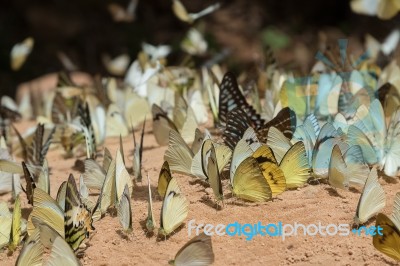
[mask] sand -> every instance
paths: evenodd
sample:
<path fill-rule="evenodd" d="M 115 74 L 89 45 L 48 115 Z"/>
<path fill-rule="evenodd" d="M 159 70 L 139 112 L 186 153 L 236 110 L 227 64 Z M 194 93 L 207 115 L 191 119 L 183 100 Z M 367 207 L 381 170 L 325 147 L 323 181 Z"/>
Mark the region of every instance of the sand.
<path fill-rule="evenodd" d="M 253 224 L 258 222 L 292 224 L 296 222 L 304 224 L 352 224 L 357 204 L 360 194 L 360 190 L 341 191 L 337 192 L 325 184 L 309 185 L 296 190 L 286 191 L 269 202 L 258 204 L 242 202 L 231 197 L 225 180 L 226 201 L 221 211 L 216 209 L 210 188 L 205 188 L 202 183 L 194 181 L 192 177 L 176 174 L 179 183 L 190 204 L 189 214 L 185 224 L 166 240 L 157 240 L 155 236 L 148 236 L 143 228 L 143 223 L 147 216 L 147 182 L 145 176 L 149 174 L 154 197 L 154 211 L 157 225 L 160 219 L 161 198 L 157 194 L 158 173 L 163 163 L 163 157 L 166 147 L 158 147 L 151 130 L 150 121 L 145 133 L 143 159 L 143 183 L 135 183 L 132 200 L 133 222 L 133 232 L 126 239 L 121 233 L 118 217 L 107 216 L 94 224 L 96 229 L 87 243 L 88 247 L 81 259 L 82 265 L 167 265 L 169 259 L 173 259 L 176 253 L 191 237 L 188 236 L 188 222 L 195 218 L 195 224 L 228 224 L 236 222 Z M 212 241 L 216 265 L 372 265 L 395 264 L 395 261 L 375 250 L 372 244 L 372 237 L 363 235 L 357 236 L 351 233 L 349 236 L 291 236 L 284 240 L 280 237 L 256 236 L 251 240 L 247 241 L 244 236 L 213 236 Z M 69 173 L 73 173 L 77 181 L 80 173 L 72 169 L 76 158 L 64 159 L 59 150 L 51 149 L 47 156 L 51 172 L 51 195 L 55 197 L 59 185 L 68 178 Z M 383 213 L 391 214 L 395 193 L 400 191 L 400 183 L 389 183 L 381 177 L 380 182 L 385 190 L 387 203 Z M 0 265 L 14 265 L 21 247 L 9 257 L 6 251 L 0 252 Z M 114 155 L 119 143 L 119 138 L 108 138 L 105 144 Z M 124 138 L 125 156 L 129 157 L 133 148 L 132 136 Z M 26 219 L 31 208 L 23 194 L 23 215 Z M 17 127 L 23 131 L 29 124 L 20 122 Z M 7 194 L 0 197 L 3 200 L 9 200 L 11 195 Z M 372 219 L 367 225 L 374 225 L 376 219 Z M 126 166 L 131 167 L 132 163 L 128 158 Z M 139 131 L 135 134 L 139 138 Z"/>

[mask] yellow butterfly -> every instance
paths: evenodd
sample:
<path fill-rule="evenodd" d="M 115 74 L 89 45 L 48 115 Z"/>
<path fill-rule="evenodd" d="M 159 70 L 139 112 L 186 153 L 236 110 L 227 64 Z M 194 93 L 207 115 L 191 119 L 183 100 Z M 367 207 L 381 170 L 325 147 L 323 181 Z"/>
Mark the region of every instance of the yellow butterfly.
<path fill-rule="evenodd" d="M 400 208 L 400 193 L 396 193 L 394 204 L 394 209 L 390 218 L 385 215 L 386 214 L 380 213 L 378 214 L 376 220 L 376 227 L 380 226 L 382 229 L 382 234 L 384 235 L 377 234 L 373 236 L 373 244 L 376 249 L 394 259 L 397 261 L 400 261 Z"/>
<path fill-rule="evenodd" d="M 253 156 L 256 160 L 261 170 L 271 189 L 272 195 L 273 196 L 277 195 L 281 193 L 286 190 L 286 179 L 283 172 L 279 167 L 272 151 L 267 145 L 263 145 L 254 152 Z"/>
<path fill-rule="evenodd" d="M 21 203 L 19 194 L 18 194 L 15 201 L 14 208 L 12 216 L 12 227 L 10 239 L 9 249 L 11 252 L 15 251 L 15 250 L 19 244 L 21 235 Z"/>
<path fill-rule="evenodd" d="M 248 157 L 240 163 L 236 170 L 235 170 L 232 182 L 232 191 L 234 195 L 240 198 L 251 201 L 258 202 L 270 200 L 272 196 L 272 192 L 270 187 L 267 181 L 263 175 L 261 170 L 259 167 L 257 160 L 252 157 Z"/>
<path fill-rule="evenodd" d="M 165 161 L 163 164 L 159 174 L 158 185 L 157 190 L 158 188 L 158 194 L 162 197 L 164 197 L 167 189 L 168 184 L 172 178 L 170 170 L 168 161 Z"/>
<path fill-rule="evenodd" d="M 286 153 L 282 159 L 279 165 L 286 179 L 286 184 L 287 188 L 295 188 L 303 186 L 304 184 L 310 177 L 311 170 L 308 159 L 304 144 L 301 140 L 292 146 Z"/>

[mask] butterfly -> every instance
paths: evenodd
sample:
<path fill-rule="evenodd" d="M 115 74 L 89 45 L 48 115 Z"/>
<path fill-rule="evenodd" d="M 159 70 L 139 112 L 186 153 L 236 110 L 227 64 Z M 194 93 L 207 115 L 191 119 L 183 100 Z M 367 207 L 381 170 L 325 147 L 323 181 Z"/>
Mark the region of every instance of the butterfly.
<path fill-rule="evenodd" d="M 338 131 L 331 123 L 327 122 L 322 127 L 319 133 L 314 145 L 307 144 L 308 148 L 313 147 L 311 152 L 308 151 L 308 154 L 311 154 L 311 161 L 314 176 L 320 178 L 328 178 L 329 166 L 331 157 L 325 154 L 332 154 L 332 150 L 335 145 L 338 145 L 342 153 L 349 149 L 349 145 L 351 146 L 354 144 L 348 144 L 345 134 L 341 130 L 339 127 Z M 305 143 L 310 143 L 309 141 L 305 141 Z"/>
<path fill-rule="evenodd" d="M 375 99 L 370 105 L 369 109 L 363 105 L 358 108 L 355 121 L 353 125 L 359 129 L 350 126 L 348 132 L 348 142 L 355 145 L 360 145 L 367 162 L 371 164 L 378 163 L 380 169 L 382 169 L 387 176 L 395 176 L 400 166 L 398 155 L 400 144 L 396 141 L 398 136 L 400 133 L 400 124 L 396 122 L 400 119 L 400 108 L 397 109 L 391 116 L 390 122 L 386 126 L 384 112 L 379 100 Z"/>
<path fill-rule="evenodd" d="M 375 15 L 379 17 L 378 18 L 386 20 L 390 19 L 396 15 L 400 9 L 400 3 L 397 2 L 399 1 L 386 1 L 382 0 L 371 2 L 370 2 L 366 0 L 352 0 L 350 3 L 351 9 L 356 13 L 368 15 L 373 16 Z"/>
<path fill-rule="evenodd" d="M 128 67 L 129 63 L 131 59 L 128 54 L 121 54 L 113 58 L 112 58 L 107 54 L 106 54 L 102 56 L 102 60 L 104 65 L 109 73 L 113 75 L 120 76 L 122 76 L 125 72 Z"/>
<path fill-rule="evenodd" d="M 371 169 L 365 184 L 357 206 L 356 213 L 354 219 L 355 224 L 357 225 L 366 223 L 369 219 L 385 207 L 385 193 L 382 187 L 379 183 L 378 178 L 377 171 L 376 167 Z"/>
<path fill-rule="evenodd" d="M 268 131 L 267 138 L 267 142 L 266 142 L 270 148 L 271 148 L 278 163 L 280 163 L 282 159 L 286 153 L 291 147 L 292 145 L 290 141 L 281 131 L 274 127 L 270 127 Z"/>
<path fill-rule="evenodd" d="M 113 137 L 120 136 L 125 137 L 128 135 L 129 131 L 120 108 L 115 104 L 110 104 L 107 109 L 106 118 L 106 136 L 109 137 Z"/>
<path fill-rule="evenodd" d="M 28 37 L 20 43 L 15 44 L 12 48 L 11 53 L 11 69 L 15 71 L 18 71 L 22 66 L 31 52 L 33 48 L 34 44 L 34 40 L 32 37 Z"/>
<path fill-rule="evenodd" d="M 148 185 L 148 195 L 149 199 L 148 206 L 148 214 L 146 220 L 146 228 L 151 234 L 154 230 L 155 226 L 155 222 L 153 212 L 152 193 L 150 184 L 150 180 L 149 175 L 147 175 Z"/>
<path fill-rule="evenodd" d="M 92 224 L 93 220 L 92 217 L 92 213 L 96 210 L 89 211 L 85 204 L 83 204 L 79 193 L 76 184 L 75 179 L 71 173 L 67 182 L 66 188 L 65 201 L 64 216 L 65 234 L 65 238 L 66 242 L 70 245 L 73 250 L 77 250 L 82 242 L 87 238 L 88 238 L 90 233 L 95 229 Z"/>
<path fill-rule="evenodd" d="M 73 250 L 71 248 L 61 235 L 58 234 L 54 229 L 47 225 L 39 222 L 37 222 L 35 231 L 29 236 L 24 245 L 17 259 L 16 265 L 42 265 L 45 255 L 45 248 L 49 249 L 50 253 L 46 260 L 48 265 L 71 265 L 76 266 L 81 265 L 79 261 L 76 257 Z"/>
<path fill-rule="evenodd" d="M 158 185 L 157 187 L 158 193 L 161 197 L 164 197 L 165 195 L 168 184 L 172 178 L 170 169 L 168 161 L 164 161 L 159 174 Z"/>
<path fill-rule="evenodd" d="M 0 230 L 0 249 L 6 245 L 8 245 L 9 252 L 14 252 L 18 246 L 21 240 L 22 230 L 21 202 L 19 194 L 16 197 L 14 204 L 14 209 L 11 215 L 8 209 L 7 204 L 3 203 L 0 203 L 0 223 L 1 221 Z"/>
<path fill-rule="evenodd" d="M 243 136 L 239 141 L 235 147 L 232 154 L 232 159 L 230 165 L 230 180 L 232 184 L 234 176 L 236 170 L 243 160 L 244 160 L 252 155 L 262 144 L 263 143 L 260 143 L 254 130 L 251 126 L 245 132 Z"/>
<path fill-rule="evenodd" d="M 181 191 L 175 177 L 172 177 L 168 184 L 163 201 L 160 216 L 160 222 L 159 235 L 166 237 L 172 233 L 176 229 L 180 226 L 187 217 L 189 208 L 189 204 L 186 198 Z"/>
<path fill-rule="evenodd" d="M 21 188 L 26 194 L 28 199 L 28 203 L 32 205 L 33 199 L 33 192 L 36 187 L 38 187 L 45 191 L 46 193 L 50 193 L 50 188 L 49 171 L 48 166 L 46 158 L 45 160 L 42 167 L 38 166 L 29 166 L 23 162 L 22 161 L 22 166 L 26 183 L 26 189 Z"/>
<path fill-rule="evenodd" d="M 376 227 L 382 228 L 382 235 L 378 233 L 373 236 L 373 244 L 376 249 L 397 261 L 400 261 L 400 199 L 400 193 L 396 193 L 394 204 L 394 208 L 391 216 L 389 217 L 382 213 L 378 213 L 376 220 Z"/>
<path fill-rule="evenodd" d="M 80 124 L 84 132 L 86 143 L 87 158 L 90 158 L 95 159 L 97 155 L 96 135 L 95 134 L 91 118 L 89 107 L 87 103 L 84 106 L 80 104 L 78 106 L 78 112 Z"/>
<path fill-rule="evenodd" d="M 195 154 L 192 160 L 191 169 L 191 174 L 199 178 L 204 180 L 208 180 L 207 168 L 208 162 L 208 158 L 210 154 L 211 150 L 211 146 L 213 146 L 215 150 L 217 163 L 218 163 L 219 173 L 221 173 L 224 168 L 229 162 L 232 153 L 231 149 L 221 143 L 217 143 L 211 139 L 212 137 L 208 131 L 206 130 L 203 135 L 200 130 L 196 130 L 195 139 L 193 142 L 191 149 L 194 154 Z"/>
<path fill-rule="evenodd" d="M 29 216 L 28 220 L 27 229 L 29 235 L 32 235 L 36 227 L 35 224 L 38 221 L 47 225 L 52 228 L 56 231 L 63 237 L 65 236 L 64 229 L 64 212 L 57 201 L 54 200 L 50 195 L 39 188 L 35 188 L 33 196 L 33 207 L 32 211 Z M 61 203 L 65 202 L 65 193 L 64 196 L 57 196 L 60 200 Z M 62 190 L 59 189 L 59 192 L 62 192 Z M 63 200 L 60 199 L 63 198 Z"/>
<path fill-rule="evenodd" d="M 192 151 L 181 136 L 177 131 L 171 130 L 169 133 L 169 137 L 168 148 L 164 155 L 164 160 L 168 162 L 171 169 L 173 171 L 189 175 L 192 175 L 191 171 L 192 163 L 194 155 Z"/>
<path fill-rule="evenodd" d="M 359 156 L 354 154 L 362 154 L 361 148 L 357 145 L 353 146 L 348 149 L 343 156 L 338 145 L 335 145 L 332 151 L 331 156 L 329 168 L 328 181 L 330 185 L 336 188 L 344 189 L 348 189 L 350 183 L 363 184 L 365 183 L 365 179 L 369 173 L 369 167 L 362 161 L 358 161 Z"/>
<path fill-rule="evenodd" d="M 144 122 L 147 116 L 150 112 L 150 107 L 149 103 L 146 98 L 143 98 L 131 90 L 126 90 L 124 96 L 124 113 L 125 121 L 129 121 L 130 122 L 132 127 L 137 127 L 140 123 Z"/>
<path fill-rule="evenodd" d="M 85 169 L 83 175 L 83 179 L 87 187 L 91 189 L 96 189 L 100 190 L 102 187 L 108 168 L 104 169 L 99 163 L 92 159 L 86 159 L 84 163 L 84 167 Z"/>
<path fill-rule="evenodd" d="M 218 201 L 223 201 L 223 193 L 221 180 L 219 167 L 217 158 L 216 151 L 213 144 L 211 144 L 210 150 L 210 154 L 208 158 L 207 170 L 207 174 L 208 180 L 213 191 L 215 197 L 218 205 Z"/>
<path fill-rule="evenodd" d="M 118 148 L 115 163 L 115 181 L 116 187 L 117 199 L 121 198 L 122 195 L 125 188 L 125 185 L 128 185 L 129 193 L 130 196 L 132 193 L 132 189 L 133 185 L 132 180 L 126 168 L 124 161 L 124 155 L 122 154 L 123 150 L 119 149 Z"/>
<path fill-rule="evenodd" d="M 152 105 L 153 127 L 153 132 L 156 140 L 159 145 L 164 145 L 168 144 L 169 132 L 172 131 L 179 132 L 177 127 L 176 127 L 174 123 L 167 115 L 158 105 L 154 104 Z"/>
<path fill-rule="evenodd" d="M 118 201 L 117 210 L 118 215 L 120 223 L 126 233 L 130 233 L 133 229 L 132 228 L 132 214 L 130 196 L 130 195 L 127 183 L 125 186 L 123 193 L 119 199 Z"/>
<path fill-rule="evenodd" d="M 286 179 L 283 172 L 279 167 L 276 159 L 271 149 L 266 145 L 262 145 L 253 153 L 252 157 L 255 158 L 261 170 L 264 177 L 268 183 L 271 189 L 272 196 L 276 196 L 286 190 Z"/>
<path fill-rule="evenodd" d="M 231 183 L 232 187 L 232 193 L 239 198 L 244 199 L 249 201 L 260 202 L 269 200 L 272 196 L 272 192 L 270 187 L 261 170 L 256 159 L 252 157 L 248 157 L 242 161 L 236 169 Z"/>
<path fill-rule="evenodd" d="M 228 120 L 228 114 L 235 109 L 242 112 L 239 112 L 248 124 L 257 130 L 262 126 L 265 122 L 255 110 L 252 106 L 248 104 L 245 98 L 241 92 L 238 85 L 236 78 L 233 73 L 227 72 L 224 76 L 220 84 L 218 119 L 219 124 L 223 127 L 227 126 Z M 245 130 L 249 127 L 247 126 Z"/>
<path fill-rule="evenodd" d="M 109 207 L 114 206 L 117 200 L 116 187 L 116 159 L 113 159 L 109 165 L 101 190 L 99 200 L 99 206 L 101 213 L 101 214 L 105 214 L 107 211 Z M 126 183 L 122 186 L 124 187 Z M 129 186 L 128 184 L 128 188 L 129 190 Z"/>
<path fill-rule="evenodd" d="M 215 11 L 215 10 L 219 9 L 220 5 L 219 3 L 214 4 L 209 6 L 201 11 L 197 13 L 188 13 L 186 9 L 180 0 L 173 0 L 172 9 L 176 17 L 182 21 L 191 24 L 196 20 Z"/>
<path fill-rule="evenodd" d="M 203 233 L 202 233 L 190 240 L 179 250 L 175 256 L 174 260 L 169 261 L 169 264 L 178 266 L 191 265 L 211 265 L 214 261 L 214 255 L 212 245 L 211 237 Z"/>
<path fill-rule="evenodd" d="M 13 109 L 12 109 L 4 105 L 3 103 L 4 95 L 2 98 L 2 103 L 0 106 L 0 117 L 3 121 L 7 119 L 8 119 L 12 121 L 16 121 L 22 118 L 22 116 L 17 110 Z"/>
<path fill-rule="evenodd" d="M 270 127 L 275 127 L 281 131 L 286 137 L 291 138 L 296 127 L 296 116 L 294 112 L 287 107 L 281 110 L 272 120 L 265 124 L 259 125 L 259 126 L 250 119 L 242 107 L 238 107 L 228 113 L 226 127 L 224 131 L 223 136 L 224 140 L 228 147 L 233 149 L 237 143 L 241 138 L 248 127 L 253 127 L 258 137 L 261 142 L 267 142 L 268 134 Z"/>
<path fill-rule="evenodd" d="M 115 22 L 124 22 L 128 23 L 134 21 L 134 20 L 136 16 L 135 12 L 137 8 L 138 2 L 138 0 L 131 0 L 126 8 L 126 9 L 120 6 L 119 4 L 115 3 L 111 3 L 108 5 L 108 9 L 112 17 Z"/>
<path fill-rule="evenodd" d="M 142 161 L 143 145 L 144 135 L 145 125 L 145 121 L 144 121 L 141 134 L 140 143 L 137 143 L 136 140 L 134 132 L 132 127 L 132 132 L 134 144 L 134 165 L 133 167 L 134 171 L 134 175 L 137 181 L 141 182 L 142 178 L 141 170 L 142 168 Z"/>
<path fill-rule="evenodd" d="M 98 197 L 97 201 L 92 200 L 89 196 L 89 190 L 83 180 L 83 176 L 81 173 L 79 180 L 79 195 L 83 204 L 86 205 L 87 209 L 91 212 L 93 221 L 97 221 L 101 219 L 101 211 L 99 207 L 98 209 L 99 203 L 99 198 L 101 197 Z M 65 205 L 65 199 L 64 201 L 64 207 Z"/>
<path fill-rule="evenodd" d="M 27 141 L 23 138 L 15 127 L 14 128 L 20 143 L 22 150 L 23 160 L 30 164 L 37 166 L 42 166 L 44 162 L 46 155 L 51 144 L 53 135 L 55 131 L 55 127 L 52 128 L 50 132 L 46 132 L 44 124 L 39 123 L 36 128 L 35 132 L 31 141 L 29 145 L 28 145 Z M 47 138 L 45 138 L 45 133 L 47 134 Z"/>

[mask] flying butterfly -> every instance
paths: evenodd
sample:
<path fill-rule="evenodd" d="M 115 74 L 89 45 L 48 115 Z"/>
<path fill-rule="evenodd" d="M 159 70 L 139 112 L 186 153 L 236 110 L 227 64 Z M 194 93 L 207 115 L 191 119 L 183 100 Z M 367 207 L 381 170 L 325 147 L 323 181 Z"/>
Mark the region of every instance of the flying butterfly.
<path fill-rule="evenodd" d="M 215 10 L 219 9 L 220 5 L 219 3 L 214 4 L 209 6 L 201 11 L 197 13 L 188 13 L 186 9 L 180 0 L 173 0 L 172 9 L 177 18 L 184 22 L 191 24 L 196 20 L 215 11 Z"/>

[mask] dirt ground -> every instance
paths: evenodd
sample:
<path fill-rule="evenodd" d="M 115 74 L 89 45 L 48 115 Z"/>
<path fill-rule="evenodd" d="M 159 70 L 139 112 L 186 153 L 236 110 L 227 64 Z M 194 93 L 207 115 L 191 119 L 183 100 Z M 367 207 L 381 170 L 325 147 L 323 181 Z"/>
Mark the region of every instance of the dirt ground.
<path fill-rule="evenodd" d="M 148 237 L 142 227 L 147 215 L 147 182 L 145 176 L 149 174 L 154 197 L 154 211 L 157 225 L 160 220 L 159 215 L 162 201 L 157 194 L 158 173 L 163 162 L 163 157 L 166 147 L 159 147 L 155 141 L 149 120 L 144 141 L 143 166 L 144 182 L 135 184 L 132 201 L 133 221 L 133 233 L 126 239 L 121 236 L 118 218 L 107 216 L 94 224 L 96 229 L 88 243 L 88 247 L 81 261 L 83 265 L 167 265 L 169 259 L 173 259 L 176 253 L 191 237 L 188 236 L 188 222 L 194 218 L 196 223 L 225 224 L 236 222 L 253 224 L 259 221 L 266 223 L 281 223 L 324 224 L 352 224 L 360 192 L 355 190 L 334 192 L 327 184 L 309 185 L 300 189 L 285 192 L 269 202 L 260 204 L 244 203 L 229 197 L 231 193 L 225 188 L 226 199 L 224 208 L 216 211 L 212 195 L 208 196 L 210 189 L 205 189 L 201 183 L 194 182 L 193 178 L 176 174 L 182 190 L 190 202 L 189 213 L 185 224 L 166 240 L 157 241 L 156 236 Z M 281 237 L 257 236 L 247 242 L 244 236 L 213 236 L 212 241 L 216 265 L 372 265 L 395 264 L 395 261 L 378 252 L 372 245 L 372 236 L 358 236 L 351 233 L 349 236 L 291 236 L 283 241 Z M 51 195 L 55 197 L 60 184 L 67 179 L 70 172 L 74 174 L 78 182 L 79 172 L 72 170 L 75 159 L 64 159 L 58 150 L 49 150 L 47 157 L 51 171 Z M 400 184 L 379 179 L 386 193 L 387 203 L 383 213 L 391 214 L 395 193 L 400 191 Z M 11 265 L 15 264 L 20 248 L 9 257 L 6 250 L 0 253 L 0 265 Z M 105 144 L 114 155 L 119 143 L 119 138 L 108 138 Z M 125 156 L 131 155 L 133 147 L 132 136 L 124 138 Z M 23 216 L 27 218 L 29 207 L 23 194 Z M 0 197 L 1 200 L 7 200 L 12 196 L 8 194 Z M 22 130 L 27 127 L 27 123 L 16 125 Z M 376 220 L 372 219 L 367 225 L 374 225 Z M 131 161 L 127 159 L 127 166 L 131 167 Z M 135 134 L 139 138 L 139 131 Z"/>

